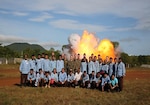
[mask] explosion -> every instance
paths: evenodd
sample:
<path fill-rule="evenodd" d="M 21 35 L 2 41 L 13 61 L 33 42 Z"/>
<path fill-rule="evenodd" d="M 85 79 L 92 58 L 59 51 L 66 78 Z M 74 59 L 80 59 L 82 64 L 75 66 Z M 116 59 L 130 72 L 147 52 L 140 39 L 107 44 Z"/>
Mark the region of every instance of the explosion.
<path fill-rule="evenodd" d="M 71 54 L 75 53 L 78 54 L 78 53 L 82 55 L 85 53 L 86 53 L 87 58 L 93 54 L 96 56 L 100 54 L 100 55 L 103 60 L 107 58 L 105 57 L 110 57 L 114 58 L 115 56 L 115 50 L 113 45 L 111 41 L 107 39 L 104 39 L 100 41 L 99 38 L 97 38 L 94 34 L 90 33 L 89 32 L 85 30 L 86 31 L 84 31 L 82 36 L 80 36 L 77 34 L 73 34 L 69 37 L 70 49 L 71 49 L 69 53 Z"/>

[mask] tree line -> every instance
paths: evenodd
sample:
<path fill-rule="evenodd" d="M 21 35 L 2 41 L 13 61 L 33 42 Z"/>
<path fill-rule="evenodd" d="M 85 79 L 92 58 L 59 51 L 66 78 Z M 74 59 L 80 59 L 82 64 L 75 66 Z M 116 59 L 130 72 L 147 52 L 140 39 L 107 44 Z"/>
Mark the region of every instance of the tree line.
<path fill-rule="evenodd" d="M 23 57 L 24 54 L 28 54 L 29 58 L 33 53 L 36 57 L 39 53 L 41 53 L 41 52 L 40 49 L 35 49 L 27 48 L 25 49 L 21 52 L 17 52 L 10 49 L 6 46 L 2 46 L 0 43 L 0 58 L 18 58 Z M 139 66 L 143 64 L 150 64 L 150 55 L 137 55 L 139 56 L 133 55 L 128 55 L 127 53 L 123 52 L 119 55 L 122 57 L 122 58 L 125 64 L 129 64 L 131 66 L 129 67 Z M 53 48 L 48 49 L 50 50 L 46 50 L 43 52 L 42 53 L 46 53 L 46 54 L 51 55 L 52 52 L 54 52 L 56 56 L 57 59 L 61 53 L 61 51 L 57 50 L 56 50 Z M 114 44 L 114 47 L 116 47 L 120 44 L 117 42 L 112 43 Z"/>

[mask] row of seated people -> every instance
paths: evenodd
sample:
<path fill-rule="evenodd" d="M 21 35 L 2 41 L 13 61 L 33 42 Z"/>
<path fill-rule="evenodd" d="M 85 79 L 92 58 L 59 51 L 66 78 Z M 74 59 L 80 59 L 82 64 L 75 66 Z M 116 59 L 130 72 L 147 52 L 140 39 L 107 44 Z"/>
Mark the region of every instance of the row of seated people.
<path fill-rule="evenodd" d="M 39 87 L 43 87 L 47 88 L 54 87 L 72 87 L 77 88 L 79 87 L 91 89 L 98 89 L 102 91 L 119 91 L 118 80 L 113 73 L 111 77 L 106 72 L 104 73 L 100 73 L 102 72 L 95 73 L 95 71 L 92 71 L 92 74 L 88 75 L 86 71 L 82 72 L 81 73 L 80 68 L 77 70 L 75 74 L 71 71 L 73 70 L 71 68 L 68 76 L 64 69 L 63 67 L 60 73 L 57 73 L 57 71 L 55 68 L 52 73 L 47 72 L 43 72 L 41 68 L 39 71 L 39 73 L 35 73 L 33 69 L 31 69 L 27 76 L 27 84 L 28 86 Z M 26 85 L 26 82 L 25 83 Z"/>

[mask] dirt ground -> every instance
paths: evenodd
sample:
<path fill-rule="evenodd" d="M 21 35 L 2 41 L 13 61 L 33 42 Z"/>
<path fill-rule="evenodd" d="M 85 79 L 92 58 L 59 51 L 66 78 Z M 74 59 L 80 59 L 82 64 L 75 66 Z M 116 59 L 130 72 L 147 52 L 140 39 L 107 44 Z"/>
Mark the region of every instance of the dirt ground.
<path fill-rule="evenodd" d="M 133 80 L 137 80 L 146 79 L 150 79 L 150 70 L 127 70 L 125 78 L 125 80 L 130 80 L 128 81 Z M 0 78 L 0 87 L 5 86 L 13 86 L 21 84 L 20 83 L 20 76 L 16 77 L 9 77 L 11 78 L 8 77 L 4 78 Z M 3 73 L 7 73 L 5 74 L 9 73 L 10 74 L 14 74 L 19 72 L 19 70 L 0 70 L 1 73 L 0 74 Z"/>

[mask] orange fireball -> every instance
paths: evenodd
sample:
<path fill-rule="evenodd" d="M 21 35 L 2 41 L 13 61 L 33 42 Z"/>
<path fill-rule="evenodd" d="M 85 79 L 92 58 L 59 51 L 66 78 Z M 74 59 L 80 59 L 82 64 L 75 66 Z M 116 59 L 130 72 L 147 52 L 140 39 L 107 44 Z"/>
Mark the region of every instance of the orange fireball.
<path fill-rule="evenodd" d="M 114 47 L 110 40 L 106 39 L 102 40 L 99 44 L 99 39 L 97 37 L 96 38 L 94 34 L 87 32 L 89 31 L 84 31 L 80 41 L 77 46 L 78 46 L 75 52 L 76 53 L 80 53 L 81 55 L 85 53 L 86 53 L 87 58 L 88 57 L 91 56 L 92 53 L 97 56 L 99 54 L 100 54 L 102 59 L 104 60 L 107 56 L 109 57 L 113 57 L 114 59 L 115 55 L 115 52 Z"/>

